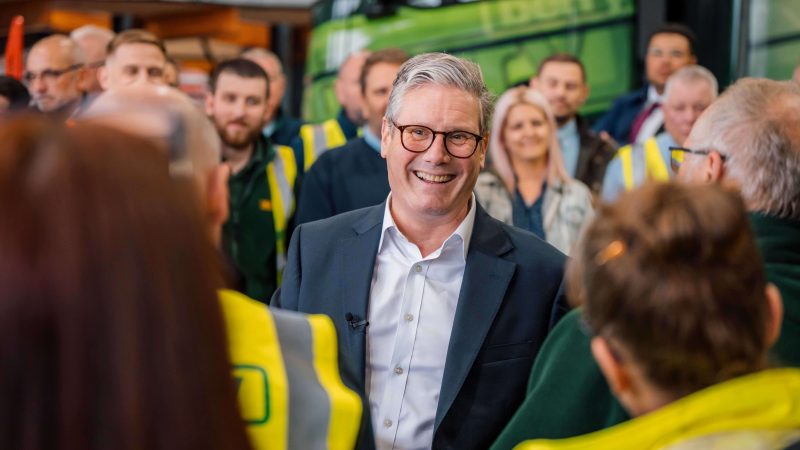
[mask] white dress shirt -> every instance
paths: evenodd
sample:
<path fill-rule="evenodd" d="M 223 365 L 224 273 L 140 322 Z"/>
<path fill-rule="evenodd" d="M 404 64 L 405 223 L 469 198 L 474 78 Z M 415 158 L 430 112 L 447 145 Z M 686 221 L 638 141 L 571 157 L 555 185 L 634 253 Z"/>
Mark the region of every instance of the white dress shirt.
<path fill-rule="evenodd" d="M 390 211 L 391 193 L 386 205 L 371 287 L 368 314 L 369 325 L 366 338 L 366 386 L 377 449 L 429 449 L 432 445 L 434 424 L 450 337 L 464 273 L 467 252 L 474 224 L 476 207 L 473 193 L 467 216 L 437 250 L 423 258 L 418 247 L 406 239 L 396 226 Z"/>
<path fill-rule="evenodd" d="M 655 136 L 664 123 L 663 106 L 663 96 L 658 94 L 655 88 L 651 85 L 648 89 L 647 100 L 642 110 L 645 110 L 655 103 L 662 105 L 653 110 L 643 123 L 635 139 L 635 143 L 642 143 L 651 137 Z"/>

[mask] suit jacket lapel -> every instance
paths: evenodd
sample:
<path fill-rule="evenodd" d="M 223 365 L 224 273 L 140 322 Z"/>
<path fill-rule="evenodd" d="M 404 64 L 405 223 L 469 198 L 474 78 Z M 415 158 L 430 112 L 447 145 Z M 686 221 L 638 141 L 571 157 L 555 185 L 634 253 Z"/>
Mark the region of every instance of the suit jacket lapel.
<path fill-rule="evenodd" d="M 489 218 L 482 208 L 478 206 L 476 217 L 449 345 L 435 421 L 434 434 L 456 397 L 473 365 L 505 295 L 506 290 L 516 269 L 516 264 L 500 257 L 514 247 L 499 226 Z"/>
<path fill-rule="evenodd" d="M 336 263 L 336 269 L 341 285 L 340 303 L 342 308 L 342 319 L 349 313 L 357 321 L 366 320 L 369 295 L 385 205 L 385 203 L 374 207 L 352 226 L 356 235 L 341 240 L 339 244 L 339 257 Z M 339 338 L 347 349 L 347 353 L 353 357 L 356 382 L 363 392 L 365 380 L 365 345 L 366 327 L 352 328 L 347 325 L 345 334 Z"/>

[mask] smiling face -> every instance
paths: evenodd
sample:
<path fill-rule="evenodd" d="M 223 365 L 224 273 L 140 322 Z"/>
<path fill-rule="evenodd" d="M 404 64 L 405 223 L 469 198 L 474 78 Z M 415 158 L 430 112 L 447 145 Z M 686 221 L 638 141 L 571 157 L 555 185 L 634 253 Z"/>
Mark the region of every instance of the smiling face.
<path fill-rule="evenodd" d="M 546 158 L 552 138 L 553 131 L 543 111 L 535 106 L 528 103 L 519 103 L 509 109 L 502 131 L 501 141 L 505 145 L 512 163 L 516 161 L 531 161 Z"/>
<path fill-rule="evenodd" d="M 472 157 L 463 159 L 450 156 L 444 147 L 443 136 L 437 134 L 431 147 L 423 153 L 413 153 L 402 147 L 400 131 L 384 119 L 382 126 L 381 155 L 387 160 L 388 176 L 392 194 L 391 211 L 394 218 L 398 223 L 453 220 L 458 221 L 466 215 L 470 198 L 479 173 L 484 164 L 486 139 L 482 139 Z M 409 91 L 405 94 L 395 119 L 397 126 L 422 125 L 437 131 L 449 132 L 459 130 L 479 135 L 479 99 L 457 88 L 434 85 L 426 85 Z"/>

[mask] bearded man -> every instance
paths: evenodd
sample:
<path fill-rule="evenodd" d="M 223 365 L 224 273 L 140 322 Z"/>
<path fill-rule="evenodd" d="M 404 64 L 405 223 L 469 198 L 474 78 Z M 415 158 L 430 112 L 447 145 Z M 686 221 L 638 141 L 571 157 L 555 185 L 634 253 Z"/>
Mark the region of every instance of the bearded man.
<path fill-rule="evenodd" d="M 239 58 L 221 62 L 210 76 L 210 91 L 206 98 L 206 112 L 212 120 L 223 143 L 222 159 L 230 166 L 229 191 L 230 216 L 223 227 L 222 246 L 241 276 L 239 289 L 252 298 L 267 302 L 278 286 L 293 218 L 296 192 L 302 172 L 302 154 L 297 154 L 289 147 L 273 145 L 261 132 L 269 105 L 269 78 L 260 66 L 249 60 Z"/>

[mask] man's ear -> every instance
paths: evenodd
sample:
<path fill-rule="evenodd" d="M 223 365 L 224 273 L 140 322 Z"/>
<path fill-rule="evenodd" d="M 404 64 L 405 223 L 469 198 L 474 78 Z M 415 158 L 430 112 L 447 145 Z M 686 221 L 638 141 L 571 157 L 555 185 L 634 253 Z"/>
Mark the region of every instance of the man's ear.
<path fill-rule="evenodd" d="M 213 115 L 214 107 L 214 99 L 213 92 L 210 91 L 206 93 L 205 98 L 204 104 L 205 110 L 207 116 L 211 116 Z"/>
<path fill-rule="evenodd" d="M 480 153 L 480 166 L 482 170 L 485 166 L 486 155 L 488 148 L 488 143 L 490 139 L 491 135 L 490 133 L 486 133 L 481 141 L 480 146 L 481 148 L 479 149 Z"/>
<path fill-rule="evenodd" d="M 206 191 L 206 216 L 207 224 L 210 230 L 211 238 L 215 245 L 220 246 L 221 229 L 223 225 L 228 218 L 229 214 L 229 198 L 228 181 L 231 171 L 230 166 L 224 163 L 218 165 L 208 173 L 206 180 L 205 193 Z"/>
<path fill-rule="evenodd" d="M 776 286 L 771 283 L 767 283 L 765 290 L 765 292 L 770 312 L 770 316 L 768 320 L 767 327 L 766 341 L 767 348 L 772 347 L 778 339 L 780 334 L 784 311 L 782 299 L 780 292 Z"/>
<path fill-rule="evenodd" d="M 531 77 L 528 84 L 530 85 L 528 86 L 532 88 L 538 90 L 540 85 L 540 80 L 539 82 L 538 76 L 533 76 L 535 77 Z"/>
<path fill-rule="evenodd" d="M 717 182 L 721 180 L 724 174 L 724 161 L 720 153 L 712 151 L 705 160 L 704 175 L 706 182 Z"/>
<path fill-rule="evenodd" d="M 109 85 L 108 62 L 107 62 L 97 69 L 97 77 L 100 85 L 104 91 L 109 89 Z"/>
<path fill-rule="evenodd" d="M 381 127 L 381 150 L 380 155 L 386 160 L 390 139 L 390 133 L 391 135 L 390 125 L 386 117 L 383 117 Z"/>
<path fill-rule="evenodd" d="M 89 70 L 84 67 L 78 70 L 77 73 L 78 80 L 77 83 L 79 91 L 83 93 L 88 92 L 89 90 L 92 75 Z"/>

